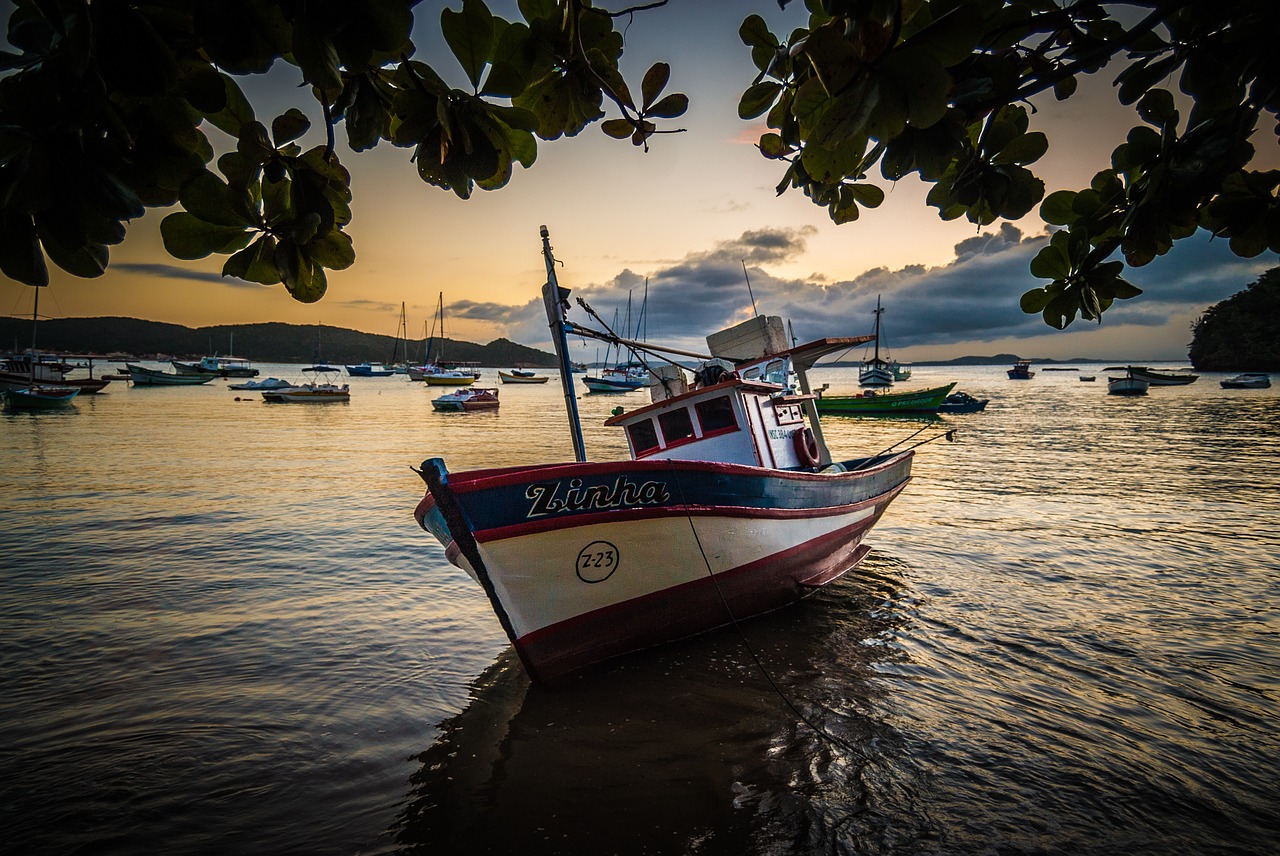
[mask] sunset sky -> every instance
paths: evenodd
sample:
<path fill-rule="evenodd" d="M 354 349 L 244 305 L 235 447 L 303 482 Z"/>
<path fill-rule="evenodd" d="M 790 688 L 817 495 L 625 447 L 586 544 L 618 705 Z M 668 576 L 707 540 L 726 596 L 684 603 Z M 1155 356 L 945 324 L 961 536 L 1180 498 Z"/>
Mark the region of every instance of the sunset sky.
<path fill-rule="evenodd" d="M 688 132 L 655 137 L 647 154 L 590 126 L 577 138 L 539 144 L 537 163 L 497 192 L 477 191 L 469 202 L 420 182 L 405 150 L 383 144 L 370 153 L 339 152 L 353 175 L 355 266 L 330 274 L 328 294 L 316 305 L 293 302 L 281 286 L 265 287 L 220 277 L 222 255 L 194 263 L 171 259 L 160 245 L 159 222 L 169 211 L 152 211 L 131 225 L 125 243 L 112 250 L 110 271 L 97 280 L 81 280 L 53 269 L 53 287 L 41 294 L 42 317 L 128 316 L 193 326 L 265 322 L 322 323 L 392 336 L 405 302 L 410 335 L 420 338 L 443 291 L 448 336 L 482 343 L 502 336 L 540 348 L 549 345 L 538 295 L 545 278 L 537 230 L 546 223 L 562 266 L 558 278 L 608 319 L 632 297 L 637 308 L 648 280 L 648 338 L 696 348 L 707 334 L 753 315 L 743 263 L 760 313 L 789 317 L 800 339 L 869 333 L 877 296 L 885 303 L 885 341 L 899 360 L 929 360 L 974 354 L 1184 360 L 1192 321 L 1209 306 L 1235 293 L 1278 262 L 1274 256 L 1237 260 L 1222 243 L 1196 237 L 1129 278 L 1147 293 L 1111 308 L 1101 326 L 1078 321 L 1062 333 L 1019 311 L 1018 297 L 1037 283 L 1026 270 L 1045 235 L 1037 211 L 1020 221 L 979 230 L 965 220 L 944 222 L 924 203 L 925 187 L 912 179 L 890 186 L 885 204 L 851 224 L 836 226 L 798 190 L 775 196 L 782 166 L 762 158 L 753 146 L 764 127 L 739 121 L 735 105 L 756 72 L 736 29 L 754 11 L 783 36 L 806 18 L 800 0 L 781 12 L 775 0 L 672 0 L 666 8 L 639 14 L 627 29 L 624 69 L 635 91 L 646 67 L 660 59 L 673 66 L 668 90 L 689 94 L 691 110 L 672 124 Z M 1033 168 L 1051 191 L 1085 187 L 1137 119 L 1114 101 L 1111 68 L 1082 86 L 1083 96 L 1062 105 L 1042 96 L 1031 126 L 1050 135 L 1050 153 Z M 320 110 L 298 86 L 299 71 L 281 62 L 269 76 L 242 83 L 264 121 L 296 105 L 320 125 Z M 422 57 L 455 86 L 468 85 L 439 36 L 439 1 L 416 6 L 415 43 Z M 33 290 L 0 277 L 0 314 L 30 315 Z M 1280 166 L 1274 138 L 1263 138 L 1259 168 Z M 493 12 L 513 19 L 514 2 L 490 0 Z M 323 140 L 314 128 L 304 145 Z"/>

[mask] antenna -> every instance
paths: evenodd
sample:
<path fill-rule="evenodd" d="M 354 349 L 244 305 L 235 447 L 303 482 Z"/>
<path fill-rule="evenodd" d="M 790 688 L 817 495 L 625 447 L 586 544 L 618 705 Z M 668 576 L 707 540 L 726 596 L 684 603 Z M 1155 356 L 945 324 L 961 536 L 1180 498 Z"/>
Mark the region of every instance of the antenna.
<path fill-rule="evenodd" d="M 753 293 L 751 287 L 750 280 L 744 260 L 740 260 L 742 266 L 753 308 L 753 315 L 759 315 Z"/>

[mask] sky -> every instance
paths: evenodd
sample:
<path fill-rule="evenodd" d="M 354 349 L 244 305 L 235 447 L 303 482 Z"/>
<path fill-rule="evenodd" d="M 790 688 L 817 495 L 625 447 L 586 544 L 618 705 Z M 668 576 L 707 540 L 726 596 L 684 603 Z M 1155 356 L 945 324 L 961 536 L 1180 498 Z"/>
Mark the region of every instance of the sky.
<path fill-rule="evenodd" d="M 835 225 L 799 191 L 775 194 L 783 167 L 760 156 L 753 144 L 765 128 L 737 118 L 737 100 L 757 73 L 736 31 L 747 14 L 760 14 L 780 36 L 806 20 L 801 0 L 780 11 L 775 0 L 671 0 L 666 7 L 637 14 L 626 28 L 623 70 L 634 90 L 648 65 L 661 59 L 673 67 L 667 91 L 690 95 L 690 111 L 670 124 L 686 131 L 654 137 L 647 153 L 590 126 L 578 137 L 539 143 L 537 162 L 497 192 L 476 191 L 468 201 L 419 181 L 407 150 L 384 143 L 370 152 L 352 153 L 340 142 L 339 155 L 353 176 L 354 267 L 329 273 L 328 294 L 316 304 L 297 303 L 280 286 L 266 287 L 221 277 L 222 255 L 189 263 L 164 253 L 158 225 L 169 210 L 153 210 L 131 224 L 104 277 L 83 281 L 51 267 L 52 287 L 41 294 L 41 317 L 128 316 L 191 326 L 277 322 L 330 325 L 394 336 L 404 304 L 411 338 L 430 330 L 438 297 L 443 294 L 447 337 L 483 343 L 502 337 L 536 347 L 550 347 L 539 292 L 545 277 L 538 227 L 547 225 L 558 260 L 558 282 L 586 299 L 607 322 L 631 303 L 635 316 L 646 291 L 648 340 L 702 351 L 706 335 L 760 313 L 788 318 L 799 340 L 870 333 L 877 299 L 884 305 L 882 341 L 894 357 L 907 362 L 1006 353 L 1032 358 L 1185 360 L 1193 321 L 1210 306 L 1241 290 L 1278 262 L 1274 255 L 1242 260 L 1201 234 L 1127 277 L 1146 293 L 1112 306 L 1101 324 L 1079 321 L 1059 332 L 1017 308 L 1020 294 L 1039 284 L 1027 267 L 1047 236 L 1036 211 L 1019 221 L 979 229 L 966 220 L 944 222 L 923 201 L 928 188 L 912 178 L 883 186 L 887 201 L 852 224 Z M 1082 83 L 1080 96 L 1062 104 L 1041 96 L 1030 124 L 1050 137 L 1050 153 L 1032 168 L 1051 191 L 1084 188 L 1137 119 L 1113 99 L 1114 67 Z M 314 122 L 304 146 L 321 143 L 319 108 L 299 86 L 298 69 L 279 62 L 269 75 L 240 81 L 264 121 L 296 105 Z M 469 86 L 438 32 L 441 1 L 426 0 L 415 8 L 417 55 L 460 89 Z M 0 313 L 30 316 L 33 290 L 0 276 Z M 1259 144 L 1258 168 L 1280 168 L 1274 137 Z M 512 20 L 515 2 L 489 0 L 490 10 Z M 209 128 L 216 147 L 227 139 Z"/>

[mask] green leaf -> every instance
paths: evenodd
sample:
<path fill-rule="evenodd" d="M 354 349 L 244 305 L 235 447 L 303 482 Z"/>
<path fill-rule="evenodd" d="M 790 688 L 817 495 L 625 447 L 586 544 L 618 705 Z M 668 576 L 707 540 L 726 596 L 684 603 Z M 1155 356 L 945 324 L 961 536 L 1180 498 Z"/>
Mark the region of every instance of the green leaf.
<path fill-rule="evenodd" d="M 450 49 L 463 68 L 474 88 L 478 90 L 481 77 L 494 49 L 494 17 L 482 0 L 463 0 L 463 9 L 459 12 L 446 8 L 441 11 L 441 30 Z"/>
<path fill-rule="evenodd" d="M 1076 192 L 1064 190 L 1053 193 L 1046 197 L 1040 208 L 1040 216 L 1049 225 L 1067 226 L 1080 217 L 1073 207 Z"/>
<path fill-rule="evenodd" d="M 328 33 L 321 31 L 317 17 L 302 15 L 295 19 L 293 26 L 292 53 L 295 61 L 303 72 L 304 80 L 324 92 L 336 95 L 343 87 L 339 56 L 336 48 Z"/>
<path fill-rule="evenodd" d="M 681 116 L 688 110 L 689 100 L 687 96 L 681 93 L 673 93 L 664 97 L 650 108 L 645 111 L 645 116 L 660 118 L 675 118 Z"/>
<path fill-rule="evenodd" d="M 44 286 L 49 282 L 47 267 L 39 243 L 35 226 L 30 216 L 19 210 L 4 210 L 0 233 L 0 271 L 12 279 L 27 285 Z"/>
<path fill-rule="evenodd" d="M 287 143 L 297 139 L 307 132 L 310 126 L 310 121 L 299 109 L 291 107 L 283 114 L 275 118 L 272 123 L 272 138 L 277 148 Z"/>
<path fill-rule="evenodd" d="M 1043 288 L 1036 288 L 1024 293 L 1020 299 L 1020 307 L 1023 312 L 1029 314 L 1040 314 L 1048 304 L 1052 296 L 1049 291 Z"/>
<path fill-rule="evenodd" d="M 757 118 L 768 110 L 783 88 L 782 84 L 767 81 L 752 85 L 743 93 L 738 106 L 738 115 L 740 119 L 747 120 Z"/>
<path fill-rule="evenodd" d="M 1066 256 L 1059 247 L 1051 242 L 1039 251 L 1030 264 L 1030 273 L 1037 278 L 1056 280 L 1067 278 L 1071 272 L 1071 266 Z"/>
<path fill-rule="evenodd" d="M 854 199 L 861 205 L 868 208 L 877 208 L 883 203 L 885 196 L 883 189 L 876 185 L 855 183 L 848 186 Z"/>
<path fill-rule="evenodd" d="M 222 276 L 229 276 L 266 285 L 272 285 L 282 281 L 274 261 L 277 242 L 273 235 L 264 234 L 246 248 L 232 255 L 223 265 Z"/>
<path fill-rule="evenodd" d="M 1004 147 L 992 160 L 995 164 L 1017 164 L 1024 165 L 1033 163 L 1041 158 L 1048 150 L 1048 141 L 1046 135 L 1040 132 L 1032 132 L 1020 136 Z"/>
<path fill-rule="evenodd" d="M 307 244 L 307 249 L 315 263 L 332 270 L 341 270 L 350 267 L 354 262 L 356 257 L 351 238 L 345 232 L 335 229 Z"/>
<path fill-rule="evenodd" d="M 209 224 L 243 229 L 252 223 L 245 210 L 247 200 L 207 169 L 183 185 L 180 194 L 180 201 L 186 211 Z"/>
<path fill-rule="evenodd" d="M 624 119 L 613 119 L 604 121 L 601 125 L 601 129 L 607 135 L 616 139 L 626 139 L 630 137 L 634 131 L 634 127 L 631 121 Z"/>
<path fill-rule="evenodd" d="M 649 108 L 667 85 L 670 75 L 670 68 L 668 64 L 663 62 L 657 62 L 650 67 L 644 76 L 642 83 L 642 111 L 648 114 L 652 113 Z"/>
<path fill-rule="evenodd" d="M 739 28 L 739 36 L 744 44 L 751 47 L 761 47 L 773 50 L 779 47 L 779 40 L 771 33 L 765 20 L 759 14 L 752 14 L 745 19 Z"/>
<path fill-rule="evenodd" d="M 164 218 L 161 223 L 161 234 L 164 246 L 169 255 L 182 260 L 193 260 L 207 257 L 211 254 L 232 252 L 246 246 L 254 233 L 240 227 L 211 224 L 186 212 L 177 212 Z"/>
<path fill-rule="evenodd" d="M 234 78 L 227 74 L 220 73 L 225 91 L 225 106 L 219 112 L 205 115 L 206 119 L 221 131 L 235 137 L 240 135 L 242 126 L 253 122 L 255 117 L 253 108 Z"/>

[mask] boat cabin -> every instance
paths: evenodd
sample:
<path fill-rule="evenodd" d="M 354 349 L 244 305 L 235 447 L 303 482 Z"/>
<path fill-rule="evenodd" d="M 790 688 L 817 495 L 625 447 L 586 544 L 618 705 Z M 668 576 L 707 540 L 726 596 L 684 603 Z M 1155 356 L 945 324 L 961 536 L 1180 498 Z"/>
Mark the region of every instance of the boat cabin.
<path fill-rule="evenodd" d="M 783 469 L 812 469 L 831 463 L 822 435 L 805 372 L 822 356 L 871 338 L 863 337 L 820 340 L 786 350 L 776 350 L 776 336 L 742 358 L 743 349 L 717 348 L 714 337 L 708 337 L 713 356 L 694 371 L 691 385 L 680 367 L 666 364 L 650 373 L 651 404 L 629 412 L 617 412 L 604 425 L 624 428 L 633 459 L 702 460 Z M 737 355 L 738 359 L 717 356 L 717 352 Z"/>

